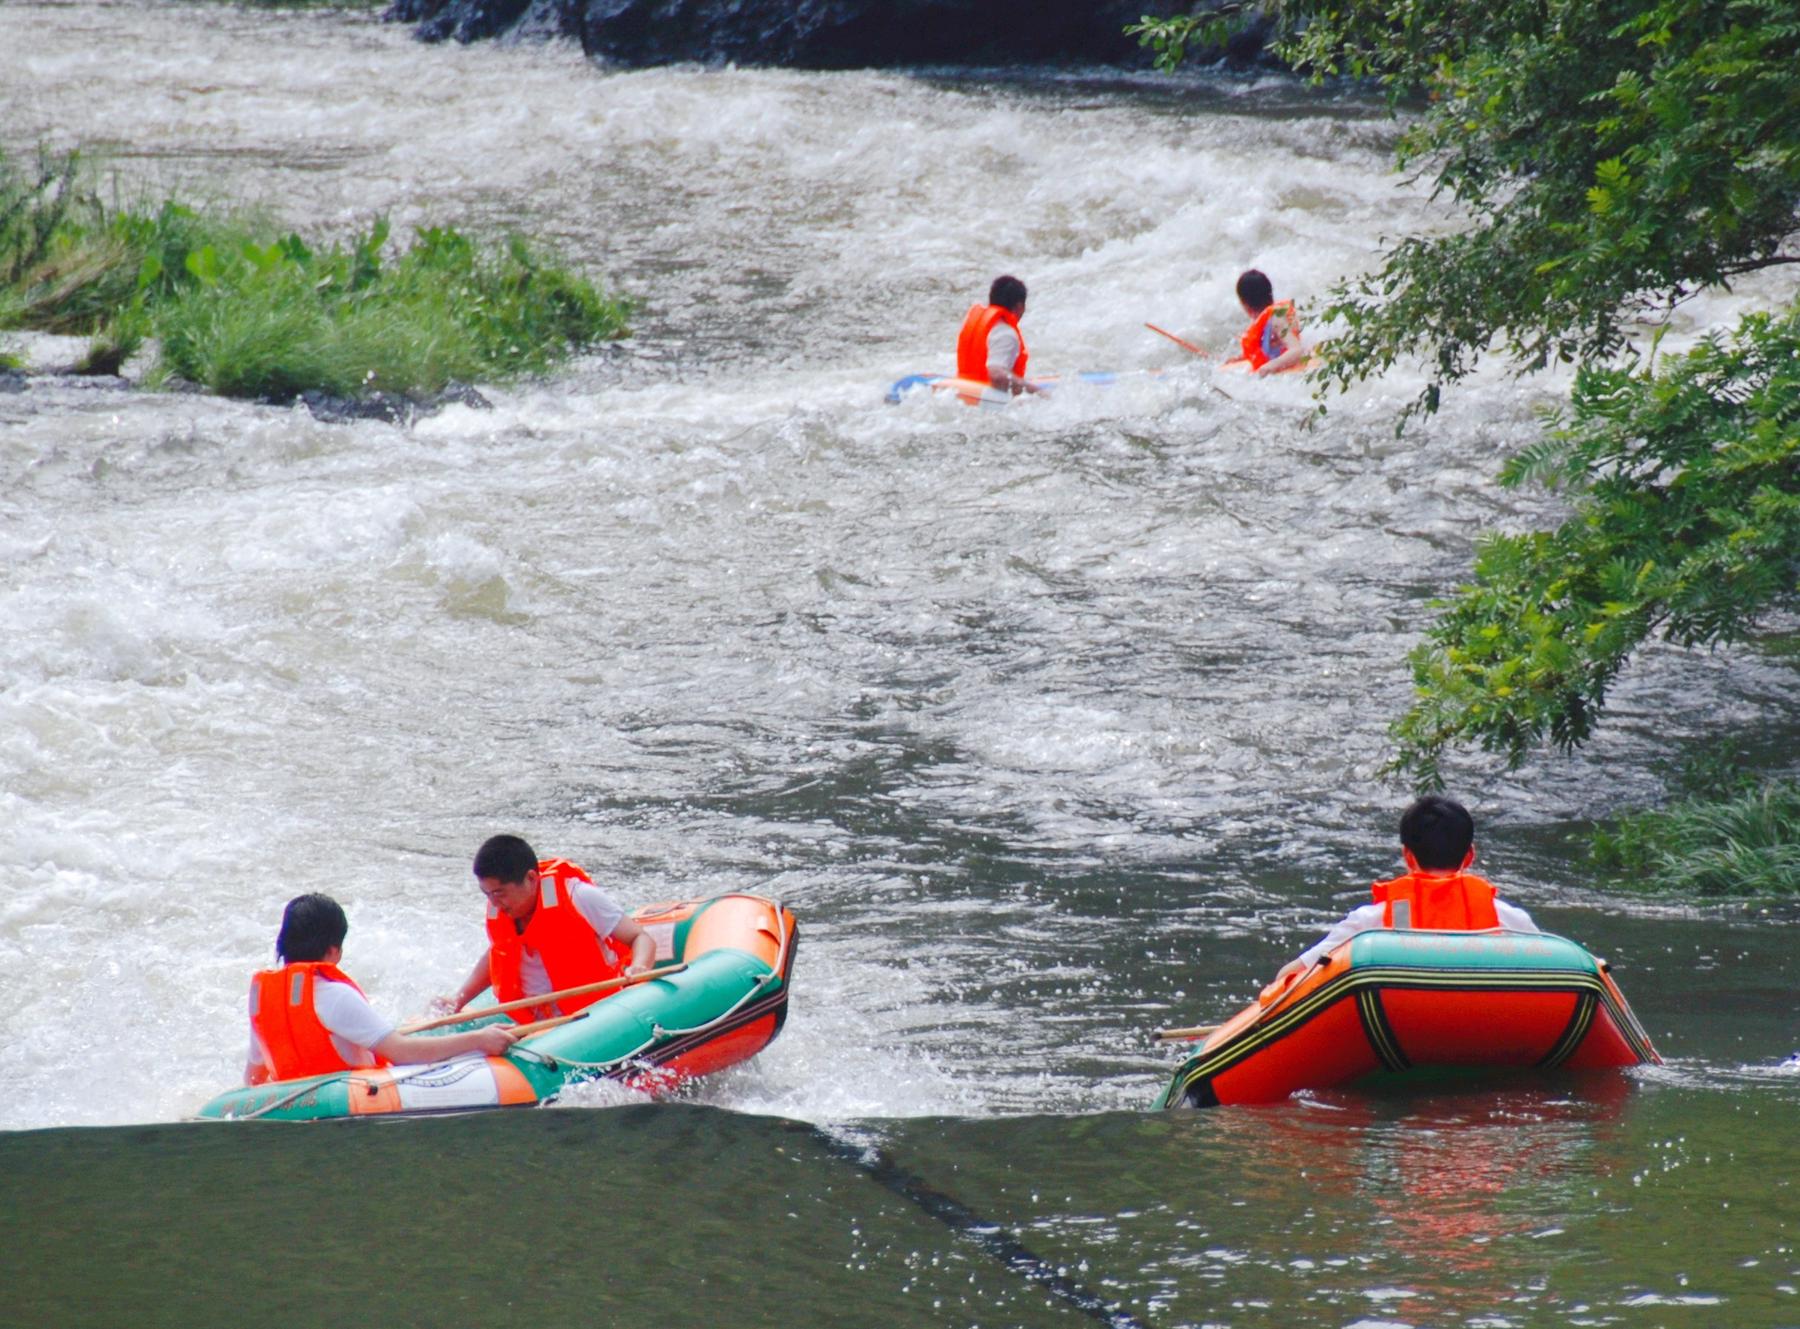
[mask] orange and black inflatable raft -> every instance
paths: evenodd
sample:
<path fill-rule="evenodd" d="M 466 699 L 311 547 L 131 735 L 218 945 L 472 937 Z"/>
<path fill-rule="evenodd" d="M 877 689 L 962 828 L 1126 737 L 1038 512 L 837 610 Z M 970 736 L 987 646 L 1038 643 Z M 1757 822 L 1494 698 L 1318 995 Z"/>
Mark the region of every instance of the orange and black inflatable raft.
<path fill-rule="evenodd" d="M 1382 929 L 1359 933 L 1286 988 L 1266 995 L 1214 1030 L 1176 1071 L 1155 1106 L 1169 1108 L 1276 1102 L 1299 1090 L 1346 1085 L 1373 1076 L 1427 1077 L 1462 1068 L 1585 1071 L 1662 1061 L 1603 963 L 1573 941 L 1547 934 Z"/>

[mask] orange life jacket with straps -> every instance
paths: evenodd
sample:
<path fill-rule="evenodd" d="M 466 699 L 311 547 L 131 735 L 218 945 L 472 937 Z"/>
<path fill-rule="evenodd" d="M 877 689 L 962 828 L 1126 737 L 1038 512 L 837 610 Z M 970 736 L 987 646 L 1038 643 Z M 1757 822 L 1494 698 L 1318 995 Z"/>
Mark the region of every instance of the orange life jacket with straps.
<path fill-rule="evenodd" d="M 288 1080 L 359 1068 L 343 1058 L 314 1009 L 314 986 L 321 979 L 345 983 L 361 994 L 360 986 L 334 965 L 321 962 L 306 962 L 258 972 L 253 978 L 250 999 L 250 1021 L 267 1058 L 263 1067 L 252 1071 L 253 1083 Z M 372 1053 L 376 1067 L 392 1064 Z"/>
<path fill-rule="evenodd" d="M 1300 336 L 1300 329 L 1292 301 L 1276 301 L 1262 311 L 1240 337 L 1240 346 L 1242 357 L 1253 371 L 1260 368 L 1274 358 L 1264 348 L 1265 331 L 1271 317 L 1279 313 L 1286 321 L 1286 335 L 1282 338 L 1283 350 L 1290 349 Z"/>
<path fill-rule="evenodd" d="M 1413 872 L 1373 885 L 1373 900 L 1383 905 L 1383 927 L 1475 931 L 1500 927 L 1495 904 L 1496 888 L 1485 879 L 1465 871 L 1451 872 Z"/>
<path fill-rule="evenodd" d="M 957 377 L 991 383 L 989 368 L 989 336 L 996 323 L 1004 322 L 1019 336 L 1020 350 L 1012 366 L 1012 373 L 1019 378 L 1024 376 L 1029 357 L 1017 317 L 1003 306 L 978 304 L 971 306 L 959 335 L 957 351 Z"/>
<path fill-rule="evenodd" d="M 489 978 L 497 1004 L 525 997 L 522 968 L 525 951 L 535 951 L 543 965 L 553 991 L 618 977 L 629 957 L 609 938 L 600 938 L 573 902 L 571 888 L 576 883 L 591 883 L 591 877 L 580 867 L 565 859 L 544 859 L 537 864 L 540 877 L 538 904 L 521 933 L 512 917 L 489 903 L 486 926 L 490 942 Z M 509 1014 L 518 1023 L 576 1013 L 609 993 L 572 996 L 540 1007 L 522 1008 Z"/>

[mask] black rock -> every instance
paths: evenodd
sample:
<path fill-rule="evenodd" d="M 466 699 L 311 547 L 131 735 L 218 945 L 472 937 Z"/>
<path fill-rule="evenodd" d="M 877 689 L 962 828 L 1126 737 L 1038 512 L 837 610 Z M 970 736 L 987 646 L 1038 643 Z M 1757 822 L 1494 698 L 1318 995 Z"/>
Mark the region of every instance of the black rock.
<path fill-rule="evenodd" d="M 1051 65 L 1147 67 L 1152 55 L 1122 30 L 1144 14 L 1167 16 L 1192 9 L 1187 0 L 396 0 L 384 17 L 418 24 L 417 35 L 426 40 L 564 36 L 578 38 L 589 56 L 608 63 L 633 67 L 681 62 L 736 63 L 818 69 L 911 67 L 1001 67 Z M 1256 58 L 1266 40 L 1268 24 L 1260 19 L 1216 57 L 1240 63 Z"/>
<path fill-rule="evenodd" d="M 404 394 L 376 391 L 364 397 L 346 397 L 315 390 L 300 393 L 297 397 L 317 420 L 329 423 L 342 423 L 360 420 L 380 420 L 397 424 L 408 424 L 432 414 L 448 405 L 459 404 L 475 409 L 492 409 L 492 404 L 475 389 L 465 384 L 453 383 L 443 391 L 424 398 L 416 398 Z M 291 404 L 295 397 L 284 401 L 272 400 L 271 404 Z"/>

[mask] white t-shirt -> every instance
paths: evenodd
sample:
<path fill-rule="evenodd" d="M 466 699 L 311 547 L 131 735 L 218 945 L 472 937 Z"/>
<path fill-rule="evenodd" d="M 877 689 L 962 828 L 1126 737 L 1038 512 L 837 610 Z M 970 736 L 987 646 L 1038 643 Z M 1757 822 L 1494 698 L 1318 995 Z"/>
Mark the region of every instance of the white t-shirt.
<path fill-rule="evenodd" d="M 1360 932 L 1383 928 L 1384 905 L 1372 903 L 1355 908 L 1319 942 L 1297 957 L 1310 967 L 1338 946 Z M 1496 898 L 1494 904 L 1500 927 L 1512 931 L 1536 933 L 1541 931 L 1526 911 Z"/>
<path fill-rule="evenodd" d="M 354 986 L 317 976 L 313 986 L 314 1011 L 329 1034 L 334 1048 L 345 1062 L 353 1066 L 374 1066 L 376 1059 L 371 1049 L 395 1030 L 395 1024 L 377 1013 Z M 267 1053 L 252 1024 L 249 1063 L 268 1066 Z"/>
<path fill-rule="evenodd" d="M 570 892 L 570 899 L 584 919 L 592 926 L 597 936 L 603 938 L 609 936 L 625 916 L 625 911 L 607 892 L 590 883 L 572 882 Z M 554 990 L 540 956 L 527 946 L 521 957 L 521 978 L 523 994 L 530 996 Z"/>
<path fill-rule="evenodd" d="M 1002 374 L 1009 375 L 1021 351 L 1022 341 L 1019 333 L 1004 321 L 996 321 L 988 334 L 988 368 L 990 377 Z"/>

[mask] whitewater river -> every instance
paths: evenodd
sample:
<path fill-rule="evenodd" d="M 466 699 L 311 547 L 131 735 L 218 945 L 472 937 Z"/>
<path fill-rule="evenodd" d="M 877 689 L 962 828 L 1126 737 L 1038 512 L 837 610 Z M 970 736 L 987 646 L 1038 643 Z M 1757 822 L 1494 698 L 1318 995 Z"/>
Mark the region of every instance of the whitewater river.
<path fill-rule="evenodd" d="M 1791 911 L 1620 901 L 1601 891 L 1573 839 L 1588 818 L 1660 795 L 1654 766 L 1720 728 L 1762 727 L 1750 758 L 1777 766 L 1795 745 L 1795 653 L 1655 654 L 1626 678 L 1599 742 L 1508 776 L 1476 760 L 1451 768 L 1479 823 L 1482 866 L 1543 924 L 1606 955 L 1668 1065 L 1597 1081 L 1399 1098 L 1325 1094 L 1274 1107 L 1160 1117 L 1145 1110 L 1177 1059 L 1147 1032 L 1225 1015 L 1395 864 L 1400 789 L 1379 776 L 1428 599 L 1463 576 L 1478 532 L 1554 516 L 1544 496 L 1499 492 L 1490 478 L 1567 383 L 1488 375 L 1399 439 L 1392 420 L 1424 380 L 1408 368 L 1315 411 L 1305 384 L 1216 373 L 1142 325 L 1222 346 L 1240 327 L 1231 282 L 1252 263 L 1305 303 L 1370 261 L 1379 240 L 1446 220 L 1388 170 L 1389 126 L 1365 106 L 1280 83 L 596 69 L 570 47 L 426 47 L 366 16 L 17 0 L 0 6 L 0 146 L 94 149 L 120 196 L 255 207 L 311 234 L 347 235 L 375 218 L 540 236 L 638 304 L 633 336 L 541 383 L 483 388 L 494 409 L 452 408 L 412 426 L 319 423 L 303 410 L 40 381 L 0 402 L 0 1321 L 9 1325 L 313 1323 L 349 1315 L 387 1325 L 1645 1326 L 1800 1326 L 1800 1071 Z M 469 855 L 499 829 L 581 862 L 628 902 L 746 888 L 785 899 L 803 929 L 787 1030 L 765 1054 L 672 1106 L 589 1089 L 561 1108 L 374 1126 L 202 1127 L 181 1120 L 241 1072 L 245 990 L 293 893 L 327 890 L 351 915 L 346 964 L 388 1012 L 412 1015 L 464 974 L 483 941 Z M 1034 368 L 1168 370 L 999 412 L 881 395 L 903 373 L 946 370 L 962 312 L 1002 270 L 1027 280 Z M 1679 340 L 1738 307 L 1716 299 L 1687 307 Z"/>

